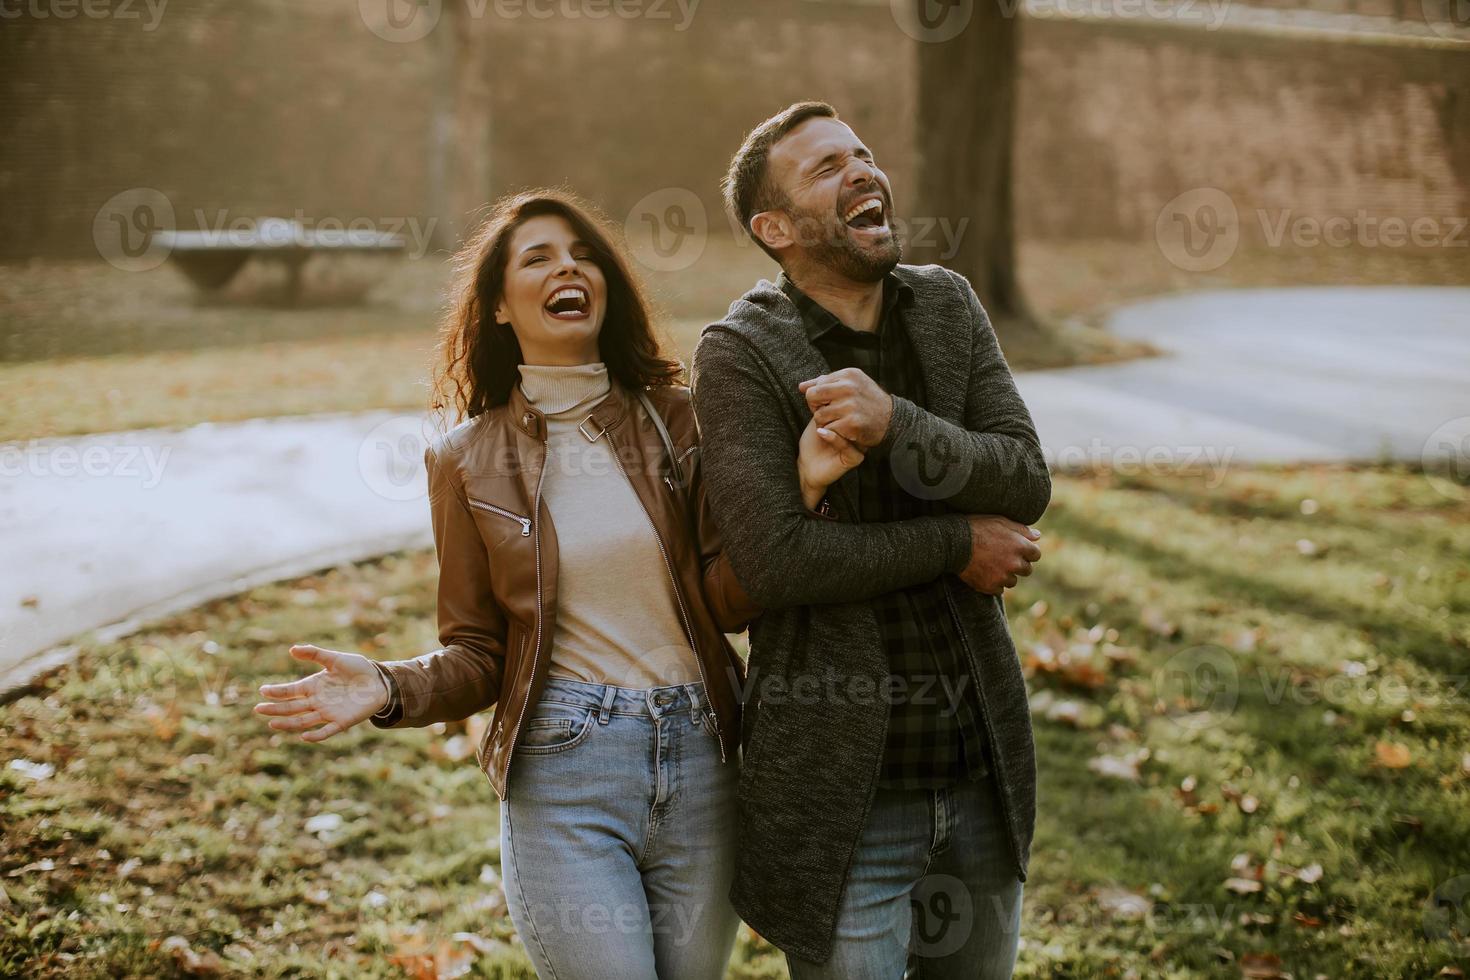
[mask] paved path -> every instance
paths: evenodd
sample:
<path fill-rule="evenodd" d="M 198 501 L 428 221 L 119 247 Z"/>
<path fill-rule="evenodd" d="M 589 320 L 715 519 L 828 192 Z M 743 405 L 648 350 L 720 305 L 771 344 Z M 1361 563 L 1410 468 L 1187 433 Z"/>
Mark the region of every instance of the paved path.
<path fill-rule="evenodd" d="M 1021 374 L 1017 379 L 1051 461 L 1060 466 L 1109 461 L 1129 466 L 1151 457 L 1163 461 L 1214 463 L 1442 458 L 1470 447 L 1470 288 L 1367 288 L 1215 291 L 1168 297 L 1129 306 L 1112 317 L 1108 328 L 1121 335 L 1151 342 L 1167 354 L 1120 364 Z"/>
<path fill-rule="evenodd" d="M 422 461 L 425 430 L 421 418 L 380 412 L 264 420 L 0 445 L 0 693 L 71 654 L 64 642 L 95 628 L 116 635 L 143 621 L 259 584 L 402 548 L 430 545 Z M 1060 466 L 1091 462 L 1131 465 L 1185 463 L 1216 467 L 1247 461 L 1419 458 L 1470 449 L 1470 289 L 1336 289 L 1205 293 L 1163 299 L 1128 307 L 1113 318 L 1112 329 L 1171 350 L 1167 356 L 1109 366 L 1023 374 L 1018 379 L 1051 459 Z"/>
<path fill-rule="evenodd" d="M 256 585 L 400 549 L 431 544 L 422 457 L 424 438 L 420 418 L 378 412 L 267 419 L 0 445 L 0 538 L 5 544 L 0 567 L 0 693 L 71 653 L 63 648 L 33 665 L 32 656 L 103 624 L 118 624 L 111 632 Z"/>

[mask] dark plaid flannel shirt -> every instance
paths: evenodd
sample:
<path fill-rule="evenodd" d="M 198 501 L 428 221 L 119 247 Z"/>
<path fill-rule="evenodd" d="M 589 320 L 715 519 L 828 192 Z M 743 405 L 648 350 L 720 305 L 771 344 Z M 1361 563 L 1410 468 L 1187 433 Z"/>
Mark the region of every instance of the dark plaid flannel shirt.
<path fill-rule="evenodd" d="M 879 785 L 891 788 L 929 788 L 951 785 L 967 775 L 974 780 L 987 774 L 976 692 L 942 579 L 887 593 L 872 600 L 893 675 L 902 680 L 891 700 L 890 717 Z M 883 308 L 877 333 L 853 330 L 795 286 L 783 273 L 777 283 L 800 311 L 810 340 L 824 357 L 832 371 L 852 366 L 863 371 L 884 389 L 926 407 L 923 378 L 904 331 L 902 311 L 913 298 L 912 288 L 890 273 L 883 283 Z M 887 461 L 869 457 L 855 469 L 862 521 L 889 522 L 946 511 L 939 502 L 918 499 L 899 486 Z"/>

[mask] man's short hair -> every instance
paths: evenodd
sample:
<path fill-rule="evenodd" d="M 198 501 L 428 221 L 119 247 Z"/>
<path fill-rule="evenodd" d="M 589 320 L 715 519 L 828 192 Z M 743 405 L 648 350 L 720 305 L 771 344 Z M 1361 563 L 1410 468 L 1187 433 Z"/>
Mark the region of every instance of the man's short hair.
<path fill-rule="evenodd" d="M 751 229 L 750 220 L 755 214 L 784 206 L 787 198 L 782 190 L 771 183 L 768 173 L 768 156 L 772 146 L 804 122 L 812 118 L 839 119 L 836 110 L 826 102 L 806 101 L 793 104 L 762 122 L 749 133 L 733 157 L 722 183 L 725 206 L 751 239 L 773 258 L 777 257 Z"/>

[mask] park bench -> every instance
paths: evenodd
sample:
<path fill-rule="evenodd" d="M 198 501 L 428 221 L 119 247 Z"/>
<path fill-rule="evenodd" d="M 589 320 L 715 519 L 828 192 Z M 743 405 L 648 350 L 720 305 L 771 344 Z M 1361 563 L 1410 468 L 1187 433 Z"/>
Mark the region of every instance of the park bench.
<path fill-rule="evenodd" d="M 372 254 L 401 254 L 407 246 L 402 236 L 373 229 L 311 229 L 292 219 L 265 218 L 246 227 L 211 231 L 162 231 L 157 233 L 157 239 L 169 249 L 169 258 L 199 290 L 210 292 L 224 288 L 250 260 L 279 262 L 286 267 L 288 275 L 287 296 L 294 302 L 300 295 L 302 271 L 308 260 L 317 255 Z"/>

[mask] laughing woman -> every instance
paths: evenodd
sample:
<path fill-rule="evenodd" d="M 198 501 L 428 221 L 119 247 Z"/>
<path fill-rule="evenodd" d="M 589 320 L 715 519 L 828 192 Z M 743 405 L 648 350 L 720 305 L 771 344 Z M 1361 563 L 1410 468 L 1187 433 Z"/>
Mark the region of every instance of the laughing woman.
<path fill-rule="evenodd" d="M 641 287 L 601 224 L 571 196 L 538 191 L 503 200 L 462 253 L 456 302 L 443 336 L 444 361 L 434 385 L 465 419 L 431 444 L 425 456 L 437 556 L 439 648 L 411 659 L 380 662 L 303 643 L 290 652 L 322 668 L 308 678 L 260 687 L 270 725 L 316 743 L 368 719 L 378 728 L 420 727 L 496 708 L 476 753 L 500 800 L 502 871 L 511 918 L 541 978 L 717 978 L 723 976 L 739 922 L 726 897 L 733 866 L 742 663 L 726 638 L 758 613 L 732 572 L 705 501 L 693 411 L 680 363 L 660 352 Z M 839 436 L 808 426 L 792 476 L 808 507 L 862 456 Z"/>

